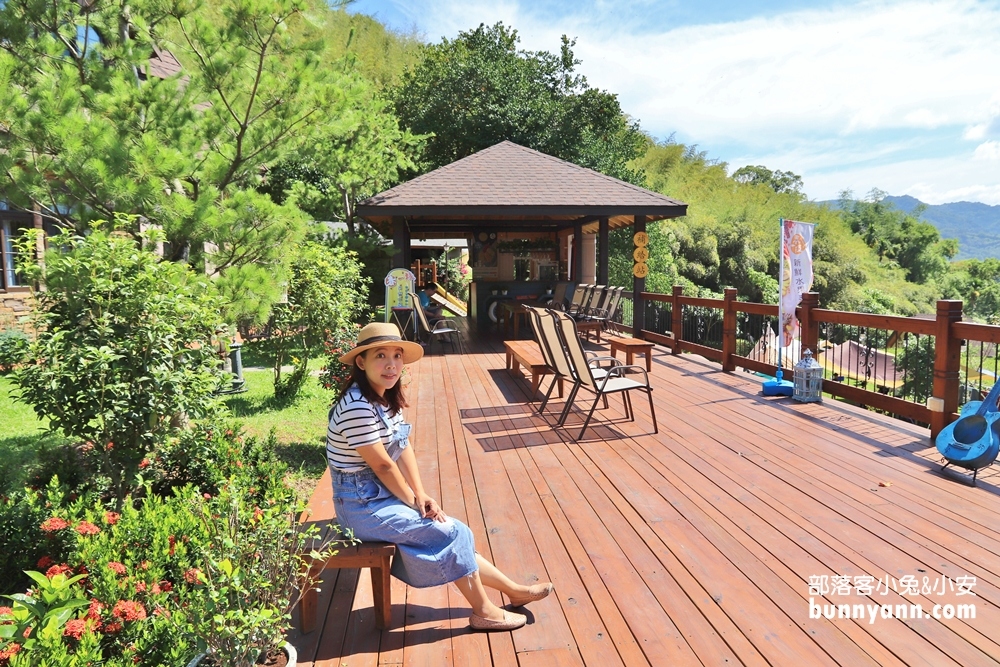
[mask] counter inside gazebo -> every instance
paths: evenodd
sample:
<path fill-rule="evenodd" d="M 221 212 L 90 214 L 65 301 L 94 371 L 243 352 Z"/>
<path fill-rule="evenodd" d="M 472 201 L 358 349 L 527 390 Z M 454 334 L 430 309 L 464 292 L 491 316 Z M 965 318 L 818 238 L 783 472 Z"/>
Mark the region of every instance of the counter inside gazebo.
<path fill-rule="evenodd" d="M 587 276 L 600 285 L 608 282 L 609 230 L 633 224 L 636 232 L 644 232 L 647 222 L 686 215 L 685 203 L 516 144 L 507 140 L 381 193 L 361 203 L 356 212 L 384 235 L 394 239 L 394 268 L 409 268 L 411 238 L 468 238 L 474 282 L 470 289 L 469 316 L 483 322 L 494 291 L 506 290 L 511 297 L 542 294 L 560 280 L 581 284 Z M 645 276 L 634 278 L 632 289 L 639 302 L 645 287 Z M 642 328 L 642 303 L 635 303 L 635 327 Z"/>

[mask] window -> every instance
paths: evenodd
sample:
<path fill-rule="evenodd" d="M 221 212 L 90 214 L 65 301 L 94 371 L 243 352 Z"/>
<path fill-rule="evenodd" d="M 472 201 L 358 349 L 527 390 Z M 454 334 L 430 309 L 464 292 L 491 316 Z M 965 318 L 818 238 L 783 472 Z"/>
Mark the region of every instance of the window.
<path fill-rule="evenodd" d="M 23 278 L 17 270 L 15 262 L 16 256 L 14 241 L 22 232 L 32 226 L 30 221 L 1 217 L 0 222 L 0 289 L 8 290 L 27 287 Z"/>

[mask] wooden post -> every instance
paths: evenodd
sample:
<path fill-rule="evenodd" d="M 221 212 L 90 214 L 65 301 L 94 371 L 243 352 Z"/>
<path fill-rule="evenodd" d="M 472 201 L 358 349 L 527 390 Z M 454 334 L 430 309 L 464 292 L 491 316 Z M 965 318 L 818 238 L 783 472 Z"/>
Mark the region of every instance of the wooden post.
<path fill-rule="evenodd" d="M 819 328 L 818 324 L 812 314 L 812 309 L 818 307 L 819 303 L 819 294 L 816 292 L 807 292 L 802 294 L 800 306 L 800 318 L 801 342 L 800 353 L 804 353 L 807 348 L 812 351 L 814 359 L 818 356 L 819 352 L 818 348 L 819 336 L 818 332 Z"/>
<path fill-rule="evenodd" d="M 933 382 L 932 396 L 943 402 L 943 411 L 931 411 L 931 439 L 935 438 L 950 420 L 950 415 L 958 410 L 958 405 L 962 340 L 952 336 L 951 324 L 962 320 L 963 302 L 958 300 L 939 300 L 937 304 Z"/>
<path fill-rule="evenodd" d="M 736 368 L 734 357 L 736 353 L 736 341 L 737 315 L 734 304 L 736 302 L 738 289 L 734 288 L 724 288 L 724 314 L 722 336 L 722 367 L 724 371 L 731 372 Z"/>
<path fill-rule="evenodd" d="M 571 280 L 579 284 L 582 280 L 583 272 L 583 245 L 582 241 L 583 231 L 582 224 L 577 224 L 574 226 L 573 239 L 572 276 Z"/>
<path fill-rule="evenodd" d="M 633 337 L 640 339 L 643 337 L 642 331 L 644 330 L 645 318 L 644 300 L 641 293 L 645 291 L 645 277 L 640 278 L 633 275 Z M 633 236 L 640 232 L 646 232 L 646 216 L 636 215 L 634 218 Z M 633 241 L 633 248 L 638 248 Z"/>
<path fill-rule="evenodd" d="M 609 245 L 609 219 L 603 216 L 599 221 L 598 246 L 598 261 L 597 284 L 608 285 L 608 274 L 609 254 L 610 250 Z"/>
<path fill-rule="evenodd" d="M 674 343 L 671 349 L 671 354 L 678 354 L 681 352 L 679 343 L 683 340 L 683 334 L 682 330 L 683 326 L 682 309 L 680 298 L 683 294 L 683 287 L 680 285 L 674 285 L 672 291 L 672 322 L 671 331 Z"/>
<path fill-rule="evenodd" d="M 393 261 L 393 268 L 399 268 L 410 269 L 410 234 L 404 217 L 394 216 L 392 220 L 393 244 L 394 248 Z"/>
<path fill-rule="evenodd" d="M 410 270 L 414 272 L 415 276 L 416 287 L 422 287 L 423 285 L 421 266 L 421 262 L 418 258 L 410 267 Z"/>

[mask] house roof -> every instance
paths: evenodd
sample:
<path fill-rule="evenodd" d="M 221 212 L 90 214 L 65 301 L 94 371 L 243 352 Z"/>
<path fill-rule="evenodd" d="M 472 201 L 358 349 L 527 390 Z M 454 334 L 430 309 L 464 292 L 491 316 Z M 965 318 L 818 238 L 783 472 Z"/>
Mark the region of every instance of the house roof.
<path fill-rule="evenodd" d="M 632 224 L 635 215 L 642 215 L 654 220 L 686 215 L 687 204 L 654 192 L 508 141 L 495 145 L 373 196 L 358 205 L 356 212 L 385 234 L 390 230 L 393 217 L 405 217 L 411 233 L 467 232 L 482 228 L 485 221 L 499 229 L 552 230 L 583 224 L 586 231 L 596 231 L 600 217 L 608 217 L 612 228 Z"/>

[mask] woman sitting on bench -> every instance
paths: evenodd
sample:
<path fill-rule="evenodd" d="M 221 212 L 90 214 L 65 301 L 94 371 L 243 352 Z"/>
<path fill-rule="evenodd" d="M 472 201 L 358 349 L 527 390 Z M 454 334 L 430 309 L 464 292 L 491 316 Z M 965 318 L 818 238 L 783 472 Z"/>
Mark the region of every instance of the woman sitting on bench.
<path fill-rule="evenodd" d="M 454 582 L 473 610 L 469 626 L 479 630 L 512 630 L 525 625 L 526 616 L 499 608 L 488 599 L 484 585 L 506 593 L 514 607 L 547 597 L 553 584 L 517 585 L 475 551 L 473 534 L 465 524 L 446 516 L 436 501 L 424 492 L 413 450 L 409 443 L 410 425 L 404 422 L 402 408 L 407 407 L 399 382 L 403 366 L 421 359 L 423 352 L 421 345 L 403 339 L 395 323 L 372 323 L 360 330 L 356 347 L 339 359 L 353 370 L 330 414 L 327 442 L 327 458 L 332 473 L 334 500 L 338 522 L 361 540 L 394 542 L 398 548 L 390 572 L 409 585 L 420 588 Z"/>

